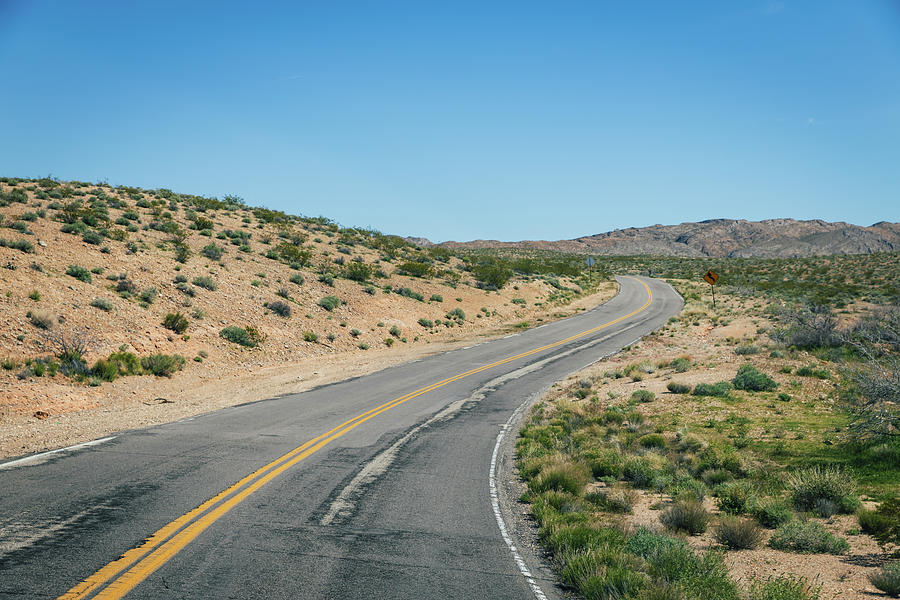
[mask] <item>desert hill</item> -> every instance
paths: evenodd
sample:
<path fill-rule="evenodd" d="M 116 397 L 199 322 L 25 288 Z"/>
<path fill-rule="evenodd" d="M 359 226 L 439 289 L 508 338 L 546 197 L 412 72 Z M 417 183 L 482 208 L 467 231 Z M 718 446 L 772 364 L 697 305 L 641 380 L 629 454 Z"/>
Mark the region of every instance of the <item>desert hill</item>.
<path fill-rule="evenodd" d="M 369 230 L 343 228 L 325 218 L 308 218 L 246 205 L 239 197 L 211 198 L 103 184 L 0 178 L 0 357 L 0 424 L 60 415 L 123 400 L 152 403 L 159 395 L 180 403 L 194 388 L 285 365 L 318 365 L 321 372 L 339 356 L 350 356 L 347 366 L 378 363 L 373 357 L 397 355 L 430 345 L 510 330 L 514 325 L 544 320 L 587 291 L 565 276 L 516 277 L 497 291 L 477 279 L 477 270 L 445 249 L 420 249 L 396 237 Z M 5 447 L 0 438 L 0 455 L 36 448 L 26 445 Z"/>
<path fill-rule="evenodd" d="M 863 227 L 842 222 L 829 222 L 818 220 L 771 219 L 756 222 L 743 220 L 715 219 L 700 222 L 621 229 L 571 240 L 504 242 L 492 240 L 479 240 L 468 242 L 445 242 L 438 246 L 457 249 L 492 248 L 528 248 L 601 255 L 654 255 L 696 257 L 717 257 L 797 258 L 817 255 L 864 254 L 900 251 L 900 223 L 880 222 L 868 227 Z"/>

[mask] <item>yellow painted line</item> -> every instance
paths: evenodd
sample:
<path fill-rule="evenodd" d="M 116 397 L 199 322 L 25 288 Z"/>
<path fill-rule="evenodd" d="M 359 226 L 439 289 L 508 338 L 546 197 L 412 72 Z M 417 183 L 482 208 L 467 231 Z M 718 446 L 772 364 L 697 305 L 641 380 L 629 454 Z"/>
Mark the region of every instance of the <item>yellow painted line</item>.
<path fill-rule="evenodd" d="M 82 600 L 114 578 L 112 582 L 92 597 L 98 600 L 120 599 L 185 547 L 203 531 L 253 493 L 285 471 L 336 439 L 377 415 L 437 388 L 492 368 L 559 346 L 609 327 L 645 310 L 652 304 L 652 292 L 645 282 L 638 280 L 644 287 L 648 296 L 646 302 L 638 309 L 604 324 L 555 342 L 472 369 L 401 396 L 357 416 L 308 441 L 250 474 L 205 502 L 155 532 L 139 546 L 128 551 L 67 591 L 58 600 Z"/>

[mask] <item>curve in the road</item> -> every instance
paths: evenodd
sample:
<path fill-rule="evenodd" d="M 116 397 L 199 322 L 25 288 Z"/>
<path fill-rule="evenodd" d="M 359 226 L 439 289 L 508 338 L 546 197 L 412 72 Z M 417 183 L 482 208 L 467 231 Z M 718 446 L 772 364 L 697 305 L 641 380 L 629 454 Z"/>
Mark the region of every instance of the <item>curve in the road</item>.
<path fill-rule="evenodd" d="M 647 294 L 647 299 L 639 308 L 610 321 L 560 340 L 463 372 L 401 396 L 352 418 L 308 441 L 250 474 L 204 503 L 166 525 L 154 533 L 140 546 L 130 550 L 60 596 L 60 600 L 82 600 L 107 583 L 111 582 L 92 597 L 96 600 L 118 600 L 178 553 L 208 527 L 267 483 L 309 456 L 370 419 L 397 406 L 433 390 L 483 371 L 560 346 L 598 332 L 644 311 L 653 303 L 652 289 L 644 282 L 640 281 Z M 538 587 L 536 594 L 543 596 Z"/>

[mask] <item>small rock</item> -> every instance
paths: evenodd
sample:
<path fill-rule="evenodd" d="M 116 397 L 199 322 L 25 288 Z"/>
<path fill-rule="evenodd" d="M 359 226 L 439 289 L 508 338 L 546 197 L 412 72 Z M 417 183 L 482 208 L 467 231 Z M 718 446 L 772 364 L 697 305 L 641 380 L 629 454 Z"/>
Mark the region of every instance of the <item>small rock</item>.
<path fill-rule="evenodd" d="M 45 419 L 49 417 L 51 413 L 41 410 L 39 410 L 34 412 L 33 416 L 38 419 Z"/>

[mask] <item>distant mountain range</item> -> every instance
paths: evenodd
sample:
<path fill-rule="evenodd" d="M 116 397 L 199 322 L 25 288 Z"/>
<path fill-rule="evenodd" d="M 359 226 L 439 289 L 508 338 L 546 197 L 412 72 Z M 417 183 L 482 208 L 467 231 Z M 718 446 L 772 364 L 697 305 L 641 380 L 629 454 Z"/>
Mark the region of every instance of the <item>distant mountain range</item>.
<path fill-rule="evenodd" d="M 695 223 L 691 222 L 674 225 L 655 225 L 647 227 L 621 229 L 569 240 L 504 242 L 493 240 L 478 240 L 466 242 L 446 242 L 436 245 L 451 248 L 466 249 L 489 248 L 527 248 L 602 255 L 656 255 L 694 257 L 738 257 L 791 258 L 817 255 L 854 254 L 900 251 L 900 223 L 882 222 L 866 227 L 840 222 L 828 222 L 821 220 L 774 219 L 759 221 L 713 219 Z M 411 242 L 424 246 L 433 244 L 424 238 L 410 238 Z"/>

